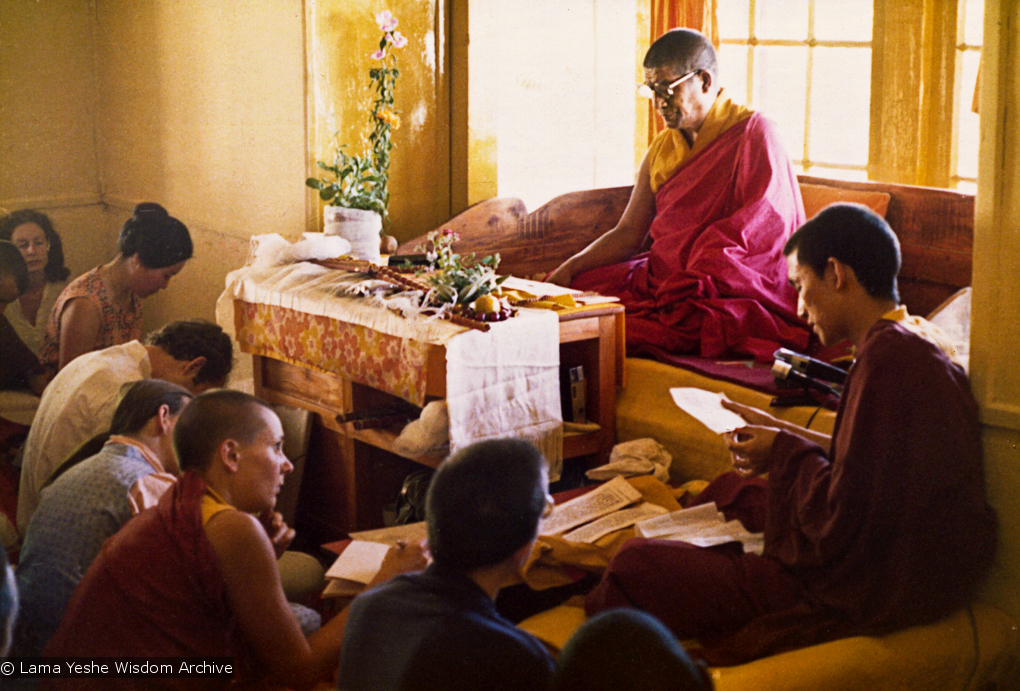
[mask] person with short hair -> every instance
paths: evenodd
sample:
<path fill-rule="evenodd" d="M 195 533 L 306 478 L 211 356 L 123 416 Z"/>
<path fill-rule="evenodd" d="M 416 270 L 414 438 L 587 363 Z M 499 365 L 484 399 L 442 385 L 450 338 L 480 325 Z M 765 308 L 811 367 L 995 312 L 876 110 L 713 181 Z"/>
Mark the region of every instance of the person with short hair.
<path fill-rule="evenodd" d="M 722 474 L 699 495 L 699 502 L 718 500 L 721 510 L 763 515 L 763 525 L 744 525 L 751 531 L 764 531 L 763 555 L 742 553 L 731 544 L 703 549 L 686 543 L 631 539 L 618 551 L 586 605 L 590 613 L 623 606 L 639 607 L 657 616 L 682 640 L 701 637 L 708 661 L 730 665 L 786 650 L 856 635 L 878 635 L 942 619 L 967 604 L 991 563 L 996 545 L 997 519 L 986 500 L 979 418 L 965 371 L 928 337 L 924 320 L 908 316 L 898 301 L 899 242 L 886 222 L 861 204 L 839 204 L 828 207 L 792 235 L 785 247 L 789 279 L 798 294 L 798 310 L 826 346 L 848 339 L 858 351 L 846 380 L 830 444 L 822 446 L 788 426 L 752 424 L 725 435 L 737 474 Z M 756 503 L 740 506 L 740 497 L 754 495 Z M 742 493 L 742 489 L 756 484 L 765 491 Z"/>
<path fill-rule="evenodd" d="M 108 431 L 95 439 L 104 443 L 96 453 L 69 468 L 42 490 L 40 504 L 28 526 L 22 546 L 16 571 L 21 599 L 21 613 L 16 630 L 14 654 L 23 657 L 39 656 L 56 629 L 74 590 L 107 538 L 115 534 L 133 515 L 150 506 L 176 481 L 179 470 L 172 444 L 172 432 L 183 407 L 194 397 L 191 392 L 175 384 L 156 379 L 133 382 L 118 405 Z"/>
<path fill-rule="evenodd" d="M 119 253 L 113 260 L 76 278 L 61 293 L 48 317 L 45 337 L 40 353 L 40 359 L 45 366 L 57 371 L 82 354 L 141 338 L 142 300 L 167 287 L 171 278 L 180 272 L 193 253 L 193 244 L 187 227 L 158 204 L 147 202 L 136 205 L 132 216 L 123 225 L 119 239 Z"/>
<path fill-rule="evenodd" d="M 37 356 L 40 352 L 50 314 L 56 301 L 66 285 L 71 272 L 65 264 L 62 242 L 47 214 L 31 209 L 15 211 L 0 219 L 0 239 L 10 241 L 18 248 L 28 265 L 29 279 L 25 292 L 11 306 L 6 316 L 22 340 Z"/>
<path fill-rule="evenodd" d="M 19 250 L 10 242 L 0 241 L 0 352 L 3 356 L 0 360 L 0 390 L 27 389 L 37 395 L 41 394 L 49 379 L 48 373 L 31 350 L 22 340 L 5 315 L 11 304 L 16 302 L 19 296 L 23 294 L 29 282 L 28 267 Z"/>
<path fill-rule="evenodd" d="M 552 691 L 712 691 L 713 684 L 704 663 L 693 661 L 682 645 L 662 623 L 647 613 L 631 609 L 619 609 L 600 613 L 585 622 L 567 641 L 557 658 Z"/>
<path fill-rule="evenodd" d="M 83 442 L 108 429 L 123 386 L 142 379 L 162 379 L 179 385 L 195 394 L 224 385 L 232 366 L 233 348 L 231 340 L 218 325 L 198 320 L 172 322 L 150 335 L 146 345 L 136 341 L 85 354 L 59 372 L 44 392 L 24 446 L 18 498 L 17 523 L 19 534 L 23 535 L 39 501 L 39 492 L 54 470 Z"/>
<path fill-rule="evenodd" d="M 267 682 L 292 688 L 305 687 L 327 679 L 337 664 L 347 616 L 345 609 L 306 639 L 281 590 L 277 559 L 295 535 L 274 510 L 277 495 L 292 467 L 283 452 L 283 430 L 279 419 L 268 405 L 251 395 L 226 389 L 199 394 L 181 413 L 174 430 L 174 444 L 183 475 L 153 508 L 143 511 L 106 542 L 75 591 L 57 631 L 43 652 L 46 657 L 234 657 L 234 678 L 209 678 L 208 689 Z M 194 680 L 177 676 L 153 680 L 100 678 L 46 679 L 42 688 L 97 689 L 192 688 Z M 396 574 L 425 565 L 421 544 L 391 549 L 370 587 Z"/>
<path fill-rule="evenodd" d="M 693 353 L 711 357 L 740 354 L 768 360 L 780 345 L 803 351 L 809 342 L 809 332 L 794 312 L 795 297 L 786 282 L 782 248 L 786 239 L 805 219 L 798 180 L 773 123 L 760 114 L 733 102 L 720 86 L 716 51 L 707 37 L 692 29 L 674 29 L 657 38 L 645 55 L 643 92 L 651 99 L 667 127 L 652 141 L 641 165 L 629 201 L 618 224 L 562 264 L 546 279 L 551 282 L 619 297 L 627 309 L 627 350 L 659 356 Z"/>
<path fill-rule="evenodd" d="M 536 540 L 540 520 L 552 506 L 545 459 L 535 447 L 525 441 L 504 439 L 474 443 L 442 463 L 432 479 L 426 502 L 429 548 L 433 561 L 424 572 L 401 576 L 378 588 L 358 596 L 351 606 L 347 631 L 341 655 L 338 688 L 347 691 L 478 690 L 547 689 L 552 673 L 552 659 L 539 641 L 498 615 L 493 601 L 502 586 L 522 568 Z"/>

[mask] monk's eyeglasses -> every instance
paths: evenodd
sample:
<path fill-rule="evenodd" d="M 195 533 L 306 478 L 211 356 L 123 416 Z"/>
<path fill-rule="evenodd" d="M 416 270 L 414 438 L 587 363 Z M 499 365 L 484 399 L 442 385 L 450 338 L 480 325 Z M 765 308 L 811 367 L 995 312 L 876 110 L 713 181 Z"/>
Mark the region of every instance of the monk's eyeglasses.
<path fill-rule="evenodd" d="M 656 96 L 664 100 L 669 100 L 674 94 L 676 87 L 699 73 L 700 70 L 694 70 L 682 76 L 675 81 L 667 85 L 642 83 L 637 88 L 638 94 L 650 100 L 654 100 Z"/>

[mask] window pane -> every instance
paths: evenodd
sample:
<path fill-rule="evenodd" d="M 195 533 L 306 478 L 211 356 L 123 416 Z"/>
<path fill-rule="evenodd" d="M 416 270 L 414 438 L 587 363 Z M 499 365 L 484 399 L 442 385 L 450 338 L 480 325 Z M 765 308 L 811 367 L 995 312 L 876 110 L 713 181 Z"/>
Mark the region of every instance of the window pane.
<path fill-rule="evenodd" d="M 808 0 L 756 0 L 755 34 L 757 38 L 772 39 L 807 40 Z"/>
<path fill-rule="evenodd" d="M 814 37 L 819 40 L 862 41 L 871 41 L 873 24 L 873 0 L 815 0 L 814 29 Z"/>
<path fill-rule="evenodd" d="M 742 104 L 747 103 L 747 59 L 749 50 L 746 46 L 727 44 L 722 44 L 718 52 L 718 57 L 720 76 L 720 85 L 726 89 L 726 93 L 734 102 Z"/>
<path fill-rule="evenodd" d="M 813 162 L 866 165 L 868 156 L 871 73 L 871 50 L 867 48 L 835 48 L 815 47 L 813 55 L 813 64 L 809 142 L 809 158 Z"/>
<path fill-rule="evenodd" d="M 717 17 L 720 39 L 726 39 L 730 38 L 745 39 L 749 37 L 749 0 L 718 0 L 717 9 Z"/>
<path fill-rule="evenodd" d="M 964 15 L 964 42 L 968 45 L 982 45 L 984 5 L 983 0 L 962 0 L 961 4 Z"/>
<path fill-rule="evenodd" d="M 958 123 L 956 166 L 955 174 L 961 177 L 977 178 L 979 138 L 979 116 L 972 112 L 974 89 L 980 55 L 978 51 L 969 50 L 961 52 L 961 70 L 957 113 Z"/>
<path fill-rule="evenodd" d="M 868 178 L 866 170 L 861 170 L 834 168 L 814 165 L 809 168 L 807 174 L 812 176 L 836 179 L 840 180 L 866 182 Z"/>
<path fill-rule="evenodd" d="M 755 48 L 754 107 L 778 124 L 782 140 L 791 159 L 801 160 L 804 150 L 807 47 L 795 47 L 763 46 Z"/>

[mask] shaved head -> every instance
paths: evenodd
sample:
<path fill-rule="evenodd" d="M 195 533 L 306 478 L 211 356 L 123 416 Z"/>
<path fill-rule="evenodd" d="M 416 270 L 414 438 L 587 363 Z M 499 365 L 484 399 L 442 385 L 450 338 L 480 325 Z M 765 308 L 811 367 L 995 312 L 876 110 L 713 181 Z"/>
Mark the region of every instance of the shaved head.
<path fill-rule="evenodd" d="M 646 53 L 643 64 L 643 68 L 675 67 L 680 74 L 698 70 L 711 74 L 714 83 L 718 75 L 718 66 L 716 52 L 710 40 L 700 32 L 691 29 L 679 28 L 665 33 L 654 42 Z"/>

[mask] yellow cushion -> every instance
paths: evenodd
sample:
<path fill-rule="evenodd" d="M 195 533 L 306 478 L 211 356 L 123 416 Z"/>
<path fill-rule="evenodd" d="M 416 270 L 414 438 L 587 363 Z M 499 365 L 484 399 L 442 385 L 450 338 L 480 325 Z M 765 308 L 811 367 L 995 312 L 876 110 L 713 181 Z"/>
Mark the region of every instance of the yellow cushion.
<path fill-rule="evenodd" d="M 660 362 L 637 358 L 626 358 L 627 388 L 617 390 L 617 442 L 650 437 L 663 445 L 673 458 L 670 473 L 672 480 L 683 482 L 698 479 L 711 479 L 732 468 L 729 453 L 721 437 L 678 408 L 670 396 L 669 389 L 675 387 L 695 387 L 725 394 L 734 401 L 765 410 L 776 417 L 804 426 L 815 412 L 815 407 L 770 408 L 771 396 L 742 386 L 707 377 Z M 815 416 L 810 429 L 831 434 L 835 416 L 834 411 L 822 410 Z"/>
<path fill-rule="evenodd" d="M 975 603 L 973 607 L 977 643 L 975 655 L 975 634 L 965 609 L 940 622 L 912 628 L 879 637 L 852 637 L 781 654 L 739 666 L 711 669 L 716 691 L 863 691 L 937 691 L 947 689 L 966 691 L 1008 687 L 1020 666 L 1020 640 L 1014 620 L 990 606 Z M 583 605 L 579 597 L 560 606 L 526 619 L 518 625 L 541 640 L 554 650 L 560 650 L 585 620 Z"/>
<path fill-rule="evenodd" d="M 839 202 L 849 202 L 863 204 L 884 218 L 890 201 L 890 194 L 881 192 L 854 190 L 815 184 L 801 183 L 800 188 L 804 205 L 806 218 L 811 219 L 821 210 L 831 204 Z"/>
<path fill-rule="evenodd" d="M 739 666 L 712 670 L 716 691 L 734 691 L 748 689 L 794 691 L 817 689 L 828 691 L 918 691 L 942 689 L 968 689 L 1001 688 L 1004 680 L 1012 679 L 1020 659 L 1020 646 L 1015 623 L 1010 617 L 989 606 L 976 603 L 973 607 L 977 634 L 977 651 L 975 655 L 975 636 L 967 610 L 961 610 L 947 619 L 930 625 L 915 627 L 880 637 L 857 637 L 844 639 L 778 655 Z"/>

